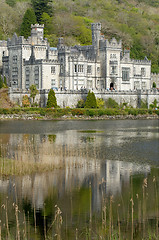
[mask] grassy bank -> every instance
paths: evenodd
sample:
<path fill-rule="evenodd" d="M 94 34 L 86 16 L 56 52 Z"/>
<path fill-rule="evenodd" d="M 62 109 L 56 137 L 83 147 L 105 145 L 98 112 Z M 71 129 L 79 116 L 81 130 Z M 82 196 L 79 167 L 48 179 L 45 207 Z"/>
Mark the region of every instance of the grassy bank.
<path fill-rule="evenodd" d="M 73 108 L 62 108 L 64 109 L 58 108 L 53 109 L 47 108 L 12 108 L 8 109 L 0 108 L 0 115 L 15 115 L 19 116 L 32 114 L 30 115 L 38 115 L 40 119 L 41 118 L 54 119 L 60 118 L 64 116 L 72 117 L 72 118 L 76 116 L 92 117 L 111 116 L 125 116 L 130 115 L 134 116 L 143 115 L 159 115 L 159 110 L 148 109 L 144 109 L 140 108 L 141 109 L 129 108 L 121 109 L 115 108 L 95 109 L 77 108 L 71 109 Z"/>

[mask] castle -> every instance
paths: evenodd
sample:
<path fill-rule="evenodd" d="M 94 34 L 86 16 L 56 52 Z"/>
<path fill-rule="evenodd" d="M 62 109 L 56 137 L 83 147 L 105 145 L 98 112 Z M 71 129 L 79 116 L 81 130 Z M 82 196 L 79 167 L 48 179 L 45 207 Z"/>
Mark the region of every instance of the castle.
<path fill-rule="evenodd" d="M 130 58 L 130 50 L 122 50 L 122 42 L 118 41 L 114 38 L 110 41 L 106 39 L 101 34 L 101 23 L 94 23 L 91 25 L 92 33 L 92 45 L 86 46 L 77 45 L 72 47 L 65 46 L 64 43 L 63 38 L 59 38 L 57 48 L 53 47 L 50 47 L 49 42 L 43 37 L 44 29 L 44 25 L 34 24 L 36 25 L 31 25 L 31 36 L 26 39 L 22 36 L 18 37 L 15 33 L 12 38 L 7 40 L 7 42 L 3 41 L 0 42 L 0 58 L 3 75 L 7 77 L 8 85 L 13 89 L 28 89 L 34 83 L 39 90 L 45 89 L 66 90 L 95 89 L 97 90 L 106 89 L 114 89 L 118 91 L 137 90 L 135 89 L 146 90 L 151 89 L 151 62 L 146 57 L 142 60 L 135 60 Z"/>

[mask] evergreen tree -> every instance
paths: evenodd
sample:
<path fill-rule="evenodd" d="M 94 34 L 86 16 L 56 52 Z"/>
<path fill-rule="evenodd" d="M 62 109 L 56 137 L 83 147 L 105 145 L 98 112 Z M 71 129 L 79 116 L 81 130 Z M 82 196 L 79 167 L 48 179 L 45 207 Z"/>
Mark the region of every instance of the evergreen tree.
<path fill-rule="evenodd" d="M 33 7 L 37 20 L 38 23 L 41 23 L 41 20 L 43 13 L 46 13 L 50 15 L 51 17 L 52 13 L 52 6 L 51 8 L 50 3 L 53 1 L 51 0 L 31 0 Z"/>
<path fill-rule="evenodd" d="M 3 86 L 3 81 L 1 75 L 0 76 L 0 90 Z"/>
<path fill-rule="evenodd" d="M 56 108 L 57 106 L 57 102 L 54 90 L 50 89 L 48 96 L 47 104 L 47 108 L 52 108 L 52 107 Z"/>
<path fill-rule="evenodd" d="M 155 88 L 156 88 L 156 83 L 154 81 L 152 87 Z"/>
<path fill-rule="evenodd" d="M 30 97 L 33 98 L 33 104 L 34 102 L 36 94 L 37 96 L 38 91 L 35 85 L 31 85 L 30 88 Z"/>
<path fill-rule="evenodd" d="M 85 104 L 85 108 L 97 108 L 96 98 L 95 97 L 94 93 L 89 91 L 87 97 Z"/>
<path fill-rule="evenodd" d="M 31 9 L 27 9 L 24 15 L 22 24 L 21 25 L 21 29 L 20 33 L 22 37 L 23 36 L 27 39 L 29 35 L 30 37 L 31 33 L 31 24 L 35 24 L 36 22 L 36 17 L 33 9 L 29 8 Z"/>
<path fill-rule="evenodd" d="M 7 83 L 6 76 L 4 76 L 4 83 L 5 87 L 7 87 Z"/>

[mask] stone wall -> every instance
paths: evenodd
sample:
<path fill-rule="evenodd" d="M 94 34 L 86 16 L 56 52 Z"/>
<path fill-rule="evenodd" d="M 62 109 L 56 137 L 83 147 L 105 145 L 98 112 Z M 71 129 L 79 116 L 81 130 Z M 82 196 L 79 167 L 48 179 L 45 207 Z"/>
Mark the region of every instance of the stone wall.
<path fill-rule="evenodd" d="M 141 101 L 141 100 L 148 103 L 148 106 L 156 99 L 159 104 L 159 91 L 155 89 L 154 90 L 138 91 L 105 91 L 107 90 L 99 91 L 95 90 L 93 91 L 97 99 L 98 98 L 102 98 L 106 101 L 109 97 L 110 98 L 114 99 L 118 104 L 126 103 L 130 106 L 134 107 L 140 107 Z M 83 90 L 75 91 L 71 90 L 67 91 L 55 91 L 56 96 L 57 100 L 57 104 L 61 107 L 76 107 L 78 101 L 82 99 L 85 100 L 87 96 L 88 92 L 88 90 L 84 89 Z M 14 89 L 14 90 L 10 88 L 9 91 L 9 96 L 11 101 L 20 105 L 22 104 L 22 99 L 24 95 L 28 95 L 30 98 L 30 93 L 26 90 Z M 35 100 L 41 107 L 45 107 L 47 102 L 48 94 L 49 90 L 40 90 L 39 94 L 36 96 Z"/>

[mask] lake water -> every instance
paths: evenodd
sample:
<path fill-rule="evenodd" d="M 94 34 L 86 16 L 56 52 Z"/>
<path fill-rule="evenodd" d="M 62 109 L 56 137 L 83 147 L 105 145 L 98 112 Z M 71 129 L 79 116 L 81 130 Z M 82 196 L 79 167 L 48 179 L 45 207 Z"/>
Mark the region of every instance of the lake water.
<path fill-rule="evenodd" d="M 19 161 L 48 162 L 54 163 L 57 168 L 53 171 L 47 173 L 27 175 L 22 177 L 18 176 L 12 176 L 8 178 L 1 177 L 0 182 L 0 200 L 1 208 L 0 210 L 2 234 L 12 234 L 18 238 L 18 230 L 22 239 L 45 239 L 47 233 L 53 239 L 104 239 L 103 230 L 98 230 L 105 227 L 105 231 L 109 236 L 110 232 L 110 227 L 115 225 L 118 230 L 119 224 L 112 225 L 120 219 L 120 229 L 123 239 L 140 239 L 146 234 L 145 225 L 151 226 L 151 232 L 157 234 L 156 221 L 158 221 L 158 210 L 159 156 L 159 120 L 113 120 L 91 121 L 23 121 L 0 121 L 0 152 L 2 159 L 7 158 L 14 159 Z M 105 212 L 109 217 L 108 231 L 107 229 L 106 218 L 103 217 Z M 15 203 L 19 210 L 18 215 L 15 209 Z M 145 208 L 140 214 L 142 207 L 142 203 Z M 130 215 L 133 207 L 134 215 Z M 6 219 L 6 205 L 8 214 Z M 105 218 L 105 224 L 101 221 Z M 111 230 L 117 232 L 114 227 Z M 143 187 L 144 180 L 146 187 Z M 90 231 L 90 222 L 91 224 L 91 234 Z M 131 231 L 134 233 L 132 238 Z M 9 226 L 7 229 L 7 220 Z"/>

